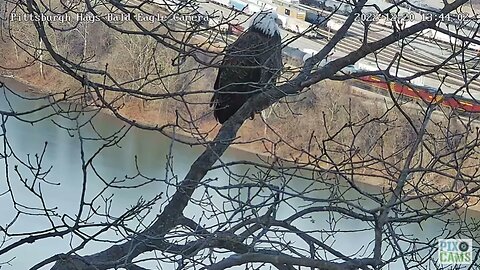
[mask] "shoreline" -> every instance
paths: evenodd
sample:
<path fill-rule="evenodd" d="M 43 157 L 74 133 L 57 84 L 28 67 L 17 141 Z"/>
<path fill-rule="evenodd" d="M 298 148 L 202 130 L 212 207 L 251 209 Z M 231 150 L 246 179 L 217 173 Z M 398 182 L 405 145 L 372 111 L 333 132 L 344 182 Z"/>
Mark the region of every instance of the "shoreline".
<path fill-rule="evenodd" d="M 0 74 L 0 78 L 3 83 L 12 91 L 19 92 L 26 94 L 35 96 L 40 97 L 44 94 L 52 94 L 50 93 L 30 84 L 28 81 L 18 77 Z M 180 143 L 199 143 L 201 139 L 184 132 L 176 132 L 175 134 L 171 131 L 165 131 L 169 134 L 170 140 L 173 136 L 174 138 L 180 137 Z M 230 146 L 232 148 L 245 154 L 256 155 L 269 159 L 272 157 L 269 154 L 261 151 L 256 151 L 254 150 L 237 143 Z M 111 112 L 104 110 L 100 111 L 106 115 L 116 118 Z M 289 162 L 294 162 L 283 158 L 282 161 Z M 143 124 L 150 125 L 150 123 L 140 122 Z M 165 136 L 164 134 L 161 135 Z"/>
<path fill-rule="evenodd" d="M 11 76 L 0 74 L 1 83 L 2 82 L 12 91 L 18 92 L 39 97 L 40 97 L 44 94 L 51 94 L 47 91 L 39 88 L 32 85 L 26 80 L 19 77 Z M 288 165 L 296 165 L 295 161 L 290 160 L 279 157 L 273 157 L 267 153 L 251 149 L 243 144 L 234 144 L 228 147 L 235 151 L 240 152 L 245 155 L 251 155 L 264 160 L 280 159 L 282 163 L 286 163 Z M 180 143 L 199 143 L 200 139 L 185 132 L 179 132 L 165 131 L 169 135 L 161 134 Z M 468 213 L 469 212 L 474 215 L 480 215 L 480 201 L 475 204 L 468 207 L 469 208 L 463 206 L 458 208 L 464 210 Z M 379 185 L 371 181 L 360 179 L 356 182 L 369 188 L 379 188 Z M 108 111 L 102 110 L 101 113 L 109 116 L 115 118 L 113 114 Z M 308 164 L 306 168 L 314 170 L 320 170 L 317 168 Z M 150 125 L 150 123 L 142 123 L 143 124 Z"/>
<path fill-rule="evenodd" d="M 26 81 L 20 78 L 13 76 L 14 75 L 9 76 L 2 74 L 0 74 L 0 78 L 2 83 L 6 86 L 12 91 L 17 91 L 34 95 L 36 95 L 40 96 L 40 93 L 44 93 L 41 90 L 31 85 Z M 18 90 L 18 88 L 20 88 L 23 90 Z"/>

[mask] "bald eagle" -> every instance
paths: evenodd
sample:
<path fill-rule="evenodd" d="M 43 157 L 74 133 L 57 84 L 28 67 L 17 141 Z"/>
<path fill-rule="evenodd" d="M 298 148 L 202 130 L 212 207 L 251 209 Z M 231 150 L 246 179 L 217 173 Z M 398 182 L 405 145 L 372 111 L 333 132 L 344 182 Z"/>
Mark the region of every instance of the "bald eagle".
<path fill-rule="evenodd" d="M 282 24 L 276 13 L 272 11 L 264 11 L 256 14 L 250 22 L 249 28 L 232 44 L 225 49 L 225 55 L 221 63 L 214 86 L 215 92 L 210 102 L 210 106 L 214 106 L 214 115 L 217 121 L 222 124 L 226 121 L 252 96 L 259 92 L 265 85 L 275 83 L 280 71 L 282 67 L 281 38 L 278 24 Z M 253 112 L 251 117 L 253 120 Z"/>

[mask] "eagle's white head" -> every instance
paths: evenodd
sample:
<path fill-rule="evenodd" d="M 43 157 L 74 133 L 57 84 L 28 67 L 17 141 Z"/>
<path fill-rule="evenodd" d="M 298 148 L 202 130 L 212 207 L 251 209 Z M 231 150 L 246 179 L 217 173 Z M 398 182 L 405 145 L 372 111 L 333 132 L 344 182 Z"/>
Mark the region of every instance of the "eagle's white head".
<path fill-rule="evenodd" d="M 276 34 L 280 35 L 279 25 L 282 25 L 282 22 L 278 17 L 277 13 L 273 11 L 262 11 L 260 12 L 255 14 L 253 18 L 250 22 L 250 26 L 251 28 L 255 28 L 259 30 L 265 34 L 269 36 L 273 36 Z"/>

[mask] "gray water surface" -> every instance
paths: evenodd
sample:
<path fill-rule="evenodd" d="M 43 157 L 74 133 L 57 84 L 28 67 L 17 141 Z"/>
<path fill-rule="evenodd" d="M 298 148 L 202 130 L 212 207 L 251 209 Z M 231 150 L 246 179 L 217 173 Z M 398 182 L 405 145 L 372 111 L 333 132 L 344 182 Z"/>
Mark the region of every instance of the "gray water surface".
<path fill-rule="evenodd" d="M 103 181 L 126 178 L 124 186 L 144 185 L 137 188 L 109 188 L 102 196 L 107 197 L 113 195 L 111 215 L 119 215 L 134 204 L 141 198 L 148 200 L 163 192 L 165 196 L 159 202 L 165 202 L 165 198 L 173 193 L 174 189 L 171 185 L 179 182 L 185 175 L 193 161 L 199 156 L 204 148 L 187 146 L 173 142 L 159 133 L 132 128 L 120 143 L 101 152 L 95 159 L 95 170 L 102 176 L 103 182 L 91 168 L 87 172 L 87 184 L 86 201 L 92 200 L 95 195 L 106 186 Z M 92 115 L 87 113 L 73 121 L 57 115 L 33 124 L 13 118 L 8 118 L 5 125 L 7 130 L 6 137 L 16 156 L 24 162 L 35 161 L 35 154 L 40 155 L 47 144 L 42 164 L 43 171 L 51 168 L 47 178 L 52 184 L 41 182 L 42 191 L 47 207 L 55 208 L 55 214 L 75 217 L 78 212 L 78 202 L 81 197 L 82 183 L 81 156 L 79 135 L 88 138 L 108 137 L 123 127 L 126 131 L 129 127 L 111 116 L 100 114 L 94 116 L 95 130 L 88 126 L 81 128 L 79 134 L 75 126 L 84 124 Z M 67 236 L 63 238 L 51 238 L 24 245 L 0 257 L 0 262 L 11 261 L 2 266 L 2 270 L 15 270 L 28 269 L 37 263 L 55 254 L 66 252 L 80 243 L 79 239 Z M 318 234 L 329 245 L 347 254 L 351 254 L 361 249 L 368 254 L 371 249 L 368 245 L 373 237 L 373 230 L 361 231 L 370 227 L 355 220 L 343 219 L 334 230 L 347 230 L 352 232 L 346 233 L 339 233 L 329 237 Z M 7 167 L 3 159 L 0 168 L 0 195 L 11 186 L 18 208 L 33 215 L 39 210 L 29 209 L 25 210 L 21 205 L 33 208 L 41 206 L 42 202 L 32 194 L 19 179 L 14 168 L 20 163 L 11 158 Z M 229 177 L 230 173 L 253 176 L 259 171 L 247 165 L 233 167 L 229 173 L 220 169 L 209 173 L 206 178 L 215 179 L 211 184 L 221 187 L 237 184 L 236 180 Z M 19 233 L 50 228 L 50 221 L 43 216 L 21 215 L 9 232 Z M 328 198 L 330 191 L 309 180 L 298 178 L 289 179 L 288 188 L 292 191 L 310 190 L 304 196 L 312 198 Z M 442 234 L 440 222 L 431 221 L 419 226 L 414 224 L 402 227 L 402 230 L 414 235 L 421 239 L 432 239 Z M 295 225 L 305 230 L 317 230 L 330 227 L 328 221 L 332 217 L 327 214 L 314 214 L 309 219 L 301 220 Z M 0 225 L 4 226 L 12 220 L 17 212 L 13 210 L 12 196 L 7 193 L 0 196 Z M 42 106 L 46 101 L 26 101 L 7 93 L 7 97 L 15 111 L 23 111 Z M 306 202 L 298 198 L 292 198 L 278 211 L 277 218 L 285 218 L 303 206 Z M 260 161 L 256 156 L 239 151 L 229 150 L 222 158 L 223 162 L 239 160 Z M 208 220 L 193 204 L 186 208 L 185 214 L 204 224 L 214 226 L 216 219 Z M 91 254 L 110 246 L 110 243 L 90 242 L 78 254 Z M 227 202 L 211 193 L 213 206 L 230 210 L 235 209 L 236 203 Z M 84 142 L 85 156 L 90 156 L 99 148 L 102 142 L 93 140 Z M 51 113 L 51 108 L 26 117 L 27 120 L 39 119 Z M 238 191 L 239 201 L 246 201 L 250 194 L 241 189 L 236 191 L 232 189 L 229 196 Z M 159 179 L 151 181 L 138 177 L 128 180 L 137 173 L 135 156 L 140 170 L 144 176 Z M 0 110 L 4 111 L 9 110 L 7 99 L 2 95 L 0 102 Z M 21 167 L 21 174 L 28 179 L 27 184 L 33 179 L 31 172 Z M 205 188 L 201 187 L 195 193 L 195 198 L 200 199 L 205 197 Z M 171 170 L 167 170 L 167 156 L 171 152 L 173 159 Z M 118 235 L 112 232 L 104 234 L 105 239 L 118 239 Z M 162 205 L 157 204 L 152 209 L 152 213 L 157 213 Z M 368 207 L 374 203 L 364 199 L 363 206 Z M 152 214 L 144 222 L 152 221 L 156 214 Z M 402 269 L 400 262 L 390 269 Z M 102 209 L 101 199 L 96 199 L 96 204 Z M 279 177 L 276 181 L 287 181 L 285 177 Z M 3 153 L 6 146 L 2 143 L 0 148 Z M 357 194 L 351 192 L 350 198 L 356 198 Z M 150 269 L 155 269 L 157 265 L 153 263 Z M 73 129 L 68 131 L 57 126 Z M 252 203 L 258 202 L 261 198 L 256 198 Z M 37 184 L 33 190 L 39 191 Z M 372 191 L 372 187 L 364 187 Z"/>

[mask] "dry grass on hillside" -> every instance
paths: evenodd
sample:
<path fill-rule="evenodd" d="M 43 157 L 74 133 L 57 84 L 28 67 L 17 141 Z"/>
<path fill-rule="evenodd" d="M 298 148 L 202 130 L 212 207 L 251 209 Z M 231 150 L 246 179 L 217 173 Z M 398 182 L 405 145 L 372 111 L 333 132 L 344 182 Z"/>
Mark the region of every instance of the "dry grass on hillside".
<path fill-rule="evenodd" d="M 353 92 L 346 82 L 323 81 L 297 96 L 282 100 L 243 125 L 239 132 L 235 146 L 249 151 L 271 155 L 323 168 L 355 173 L 360 181 L 386 186 L 394 185 L 407 153 L 416 137 L 415 131 L 398 109 L 392 108 L 391 103 L 371 99 Z M 149 79 L 178 72 L 169 60 L 175 57 L 173 53 L 148 39 L 121 35 L 104 28 L 97 27 L 98 33 L 105 37 L 107 46 L 96 44 L 93 40 L 87 43 L 87 53 L 92 56 L 87 66 L 98 68 L 104 67 L 108 62 L 109 70 L 120 82 L 126 82 L 121 86 L 155 94 L 183 91 L 212 90 L 216 71 L 212 68 L 201 67 L 192 60 L 187 61 L 182 68 L 181 75 L 166 76 L 156 83 L 146 83 Z M 132 120 L 154 126 L 178 123 L 185 132 L 196 137 L 207 134 L 212 139 L 219 127 L 213 117 L 209 104 L 211 93 L 188 95 L 181 99 L 154 99 L 144 100 L 128 95 L 109 93 L 106 98 L 115 102 L 121 114 Z M 0 57 L 2 65 L 14 70 L 3 70 L 4 73 L 14 73 L 16 77 L 48 93 L 57 93 L 67 91 L 72 94 L 83 91 L 81 84 L 51 66 L 43 65 L 43 77 L 38 62 L 34 62 L 33 52 L 25 53 L 8 39 L 0 40 Z M 446 109 L 446 114 L 436 114 L 424 142 L 444 154 L 451 150 L 460 149 L 471 141 L 465 129 Z M 410 190 L 424 190 L 441 187 L 447 189 L 453 185 L 451 178 L 432 173 L 413 175 Z M 403 107 L 417 128 L 421 125 L 422 107 L 411 103 Z M 478 154 L 460 152 L 467 160 L 461 173 L 471 173 L 478 158 Z M 72 36 L 68 39 L 57 36 L 57 44 L 60 51 L 72 45 L 79 46 L 78 37 Z M 415 161 L 430 160 L 433 156 L 420 149 Z M 81 59 L 84 47 L 76 49 L 72 59 Z M 156 63 L 155 73 L 150 70 L 151 58 Z M 455 171 L 445 169 L 445 174 L 454 175 Z M 55 66 L 54 62 L 45 56 L 44 60 Z M 451 154 L 452 163 L 459 156 Z M 102 77 L 89 79 L 102 81 Z M 354 163 L 357 168 L 350 168 Z"/>

